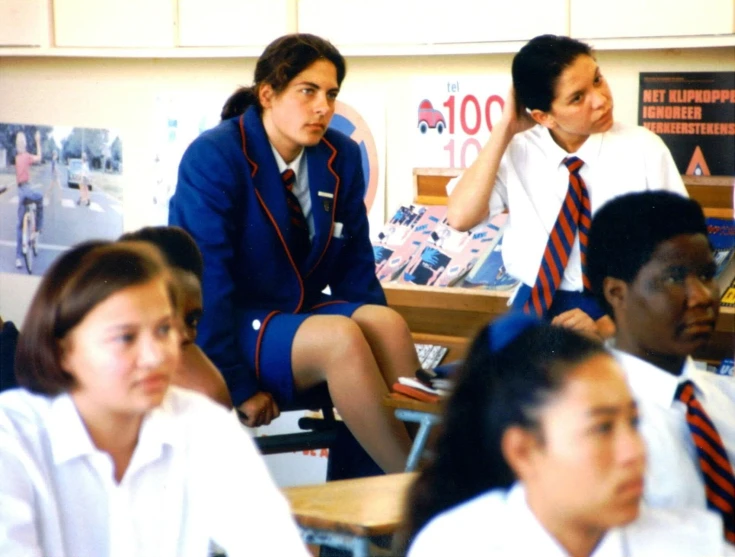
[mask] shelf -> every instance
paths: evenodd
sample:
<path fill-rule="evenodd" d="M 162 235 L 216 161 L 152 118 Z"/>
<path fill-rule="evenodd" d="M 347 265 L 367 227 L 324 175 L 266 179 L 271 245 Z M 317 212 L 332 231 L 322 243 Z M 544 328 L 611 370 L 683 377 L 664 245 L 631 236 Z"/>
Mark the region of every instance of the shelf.
<path fill-rule="evenodd" d="M 0 57 L 69 57 L 92 58 L 258 58 L 266 45 L 235 47 L 183 47 L 161 48 L 104 48 L 40 47 L 0 47 Z M 347 57 L 433 56 L 501 54 L 516 53 L 527 41 L 516 41 L 472 43 L 359 45 L 337 45 L 341 53 Z M 584 38 L 596 51 L 682 49 L 735 47 L 735 33 L 726 35 L 627 38 L 608 38 L 602 39 Z"/>
<path fill-rule="evenodd" d="M 113 58 L 128 59 L 141 58 L 146 59 L 229 58 L 258 58 L 261 54 L 266 45 L 261 46 L 241 47 L 187 47 L 165 48 L 89 48 L 63 47 L 0 47 L 0 57 L 50 57 L 73 58 Z"/>

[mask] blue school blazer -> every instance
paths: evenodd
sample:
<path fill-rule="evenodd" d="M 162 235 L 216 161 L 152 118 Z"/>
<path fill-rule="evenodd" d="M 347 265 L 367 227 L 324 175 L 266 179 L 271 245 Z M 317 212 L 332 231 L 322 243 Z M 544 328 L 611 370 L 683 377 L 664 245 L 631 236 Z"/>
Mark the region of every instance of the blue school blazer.
<path fill-rule="evenodd" d="M 315 229 L 310 253 L 300 269 L 295 265 L 286 239 L 291 237 L 289 213 L 280 174 L 258 112 L 252 106 L 244 115 L 227 120 L 198 137 L 185 152 L 180 165 L 176 190 L 170 202 L 169 222 L 191 232 L 204 257 L 203 295 L 204 313 L 199 325 L 197 342 L 223 373 L 237 406 L 258 391 L 257 349 L 254 367 L 245 349 L 244 335 L 258 334 L 257 347 L 269 319 L 279 313 L 308 313 L 314 306 L 335 301 L 386 304 L 385 296 L 374 271 L 374 258 L 369 236 L 367 216 L 363 198 L 365 187 L 359 148 L 355 142 L 335 130 L 328 130 L 317 145 L 305 148 Z M 341 223 L 341 234 L 335 234 L 335 223 Z M 331 296 L 321 294 L 326 286 L 330 286 Z M 261 323 L 254 333 L 254 323 Z"/>

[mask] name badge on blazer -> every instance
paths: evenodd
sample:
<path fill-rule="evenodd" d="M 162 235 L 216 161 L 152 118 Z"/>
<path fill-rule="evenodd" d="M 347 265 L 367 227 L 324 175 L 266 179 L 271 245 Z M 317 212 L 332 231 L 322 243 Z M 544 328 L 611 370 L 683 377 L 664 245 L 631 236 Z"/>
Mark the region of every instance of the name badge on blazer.
<path fill-rule="evenodd" d="M 329 192 L 318 191 L 318 195 L 322 200 L 322 206 L 326 212 L 331 212 L 334 195 Z"/>

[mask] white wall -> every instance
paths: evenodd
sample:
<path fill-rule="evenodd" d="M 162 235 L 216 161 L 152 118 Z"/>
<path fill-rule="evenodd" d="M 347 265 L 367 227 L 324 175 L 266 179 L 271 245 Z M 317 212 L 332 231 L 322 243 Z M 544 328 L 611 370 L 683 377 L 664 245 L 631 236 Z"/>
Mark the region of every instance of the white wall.
<path fill-rule="evenodd" d="M 0 122 L 81 126 L 120 129 L 124 145 L 125 209 L 124 228 L 131 230 L 146 224 L 140 208 L 142 195 L 152 183 L 148 171 L 152 145 L 151 129 L 156 95 L 177 90 L 221 94 L 222 101 L 239 85 L 249 84 L 256 59 L 126 59 L 43 57 L 0 57 Z M 416 108 L 412 88 L 413 77 L 450 74 L 469 75 L 508 72 L 512 54 L 467 56 L 373 57 L 348 58 L 348 73 L 343 88 L 343 96 L 373 94 L 386 103 L 387 187 L 387 207 L 391 209 L 412 199 L 412 162 L 406 152 L 414 137 Z M 606 51 L 598 53 L 598 59 L 615 95 L 617 120 L 635 124 L 637 120 L 638 73 L 645 71 L 735 71 L 735 47 L 682 50 Z M 20 323 L 38 281 L 33 277 L 0 274 L 0 316 Z"/>

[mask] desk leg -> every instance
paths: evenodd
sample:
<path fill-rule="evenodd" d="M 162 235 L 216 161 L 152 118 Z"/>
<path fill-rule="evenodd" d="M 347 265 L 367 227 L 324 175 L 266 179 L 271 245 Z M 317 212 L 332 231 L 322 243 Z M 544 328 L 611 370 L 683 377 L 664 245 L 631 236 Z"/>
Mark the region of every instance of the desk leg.
<path fill-rule="evenodd" d="M 352 552 L 353 557 L 370 557 L 370 543 L 367 537 L 358 536 L 305 527 L 301 527 L 301 535 L 302 539 L 306 544 L 321 545 Z"/>
<path fill-rule="evenodd" d="M 441 420 L 439 415 L 405 409 L 395 409 L 395 416 L 402 421 L 419 423 L 420 425 L 408 457 L 405 469 L 406 472 L 414 471 L 418 465 L 421 456 L 424 450 L 431 428 Z"/>
<path fill-rule="evenodd" d="M 353 557 L 370 557 L 370 546 L 368 538 L 362 537 L 355 537 L 353 540 L 352 553 L 353 551 Z"/>

